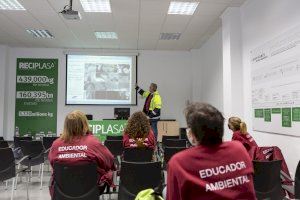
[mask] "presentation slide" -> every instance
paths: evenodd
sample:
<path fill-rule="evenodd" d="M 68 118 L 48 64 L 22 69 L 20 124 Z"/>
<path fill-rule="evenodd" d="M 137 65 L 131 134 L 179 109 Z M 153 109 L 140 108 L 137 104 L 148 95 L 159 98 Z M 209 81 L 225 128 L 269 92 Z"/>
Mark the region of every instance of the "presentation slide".
<path fill-rule="evenodd" d="M 88 105 L 92 104 L 107 105 L 136 105 L 136 92 L 135 88 L 137 71 L 136 60 L 136 56 L 108 56 L 86 55 L 74 55 L 68 54 L 67 58 L 66 97 L 66 104 L 75 104 Z"/>

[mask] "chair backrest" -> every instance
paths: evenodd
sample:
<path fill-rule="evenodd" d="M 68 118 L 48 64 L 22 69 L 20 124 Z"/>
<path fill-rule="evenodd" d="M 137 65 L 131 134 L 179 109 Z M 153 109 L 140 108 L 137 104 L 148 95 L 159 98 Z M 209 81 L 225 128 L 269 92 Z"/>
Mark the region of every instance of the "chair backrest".
<path fill-rule="evenodd" d="M 182 135 L 186 135 L 186 129 L 188 128 L 184 127 L 181 127 L 179 130 L 180 137 Z"/>
<path fill-rule="evenodd" d="M 171 136 L 163 135 L 162 138 L 162 145 L 164 145 L 167 139 L 179 139 L 179 135 L 177 136 Z"/>
<path fill-rule="evenodd" d="M 295 199 L 300 199 L 300 162 L 299 160 L 297 167 L 295 177 L 295 191 L 294 189 L 295 193 Z"/>
<path fill-rule="evenodd" d="M 4 141 L 4 138 L 2 137 L 0 137 L 0 141 Z"/>
<path fill-rule="evenodd" d="M 0 156 L 1 160 L 0 165 L 0 181 L 2 181 L 15 177 L 16 173 L 15 166 L 15 161 L 12 149 L 10 148 L 0 148 Z"/>
<path fill-rule="evenodd" d="M 7 141 L 1 141 L 0 139 L 0 148 L 8 148 L 9 146 Z"/>
<path fill-rule="evenodd" d="M 58 137 L 43 137 L 43 145 L 46 150 L 50 148 L 51 148 L 51 147 L 53 143 Z"/>
<path fill-rule="evenodd" d="M 106 140 L 123 140 L 123 136 L 108 136 L 107 135 Z"/>
<path fill-rule="evenodd" d="M 118 198 L 120 200 L 132 200 L 141 190 L 152 188 L 152 189 L 160 187 L 162 182 L 161 166 L 161 162 L 132 162 L 122 161 L 121 167 L 120 178 L 120 186 Z"/>
<path fill-rule="evenodd" d="M 153 158 L 153 156 L 154 150 L 149 148 L 128 148 L 124 150 L 124 161 L 135 162 L 151 162 Z"/>
<path fill-rule="evenodd" d="M 186 147 L 165 147 L 164 152 L 164 161 L 165 167 L 167 163 L 168 163 L 172 156 L 181 151 L 186 149 Z"/>
<path fill-rule="evenodd" d="M 68 165 L 61 163 L 54 163 L 54 189 L 53 200 L 74 200 L 72 199 L 81 200 L 98 200 L 100 195 L 97 183 L 98 177 L 97 171 L 97 167 L 95 163 L 91 162 L 90 163 L 86 162 L 81 164 L 73 165 Z"/>
<path fill-rule="evenodd" d="M 180 139 L 187 140 L 188 140 L 186 133 L 181 133 L 180 135 Z"/>
<path fill-rule="evenodd" d="M 164 147 L 186 147 L 186 140 L 176 139 L 167 139 L 164 144 Z"/>
<path fill-rule="evenodd" d="M 32 137 L 18 137 L 14 136 L 14 148 L 16 148 L 20 147 L 20 142 L 21 140 L 25 140 L 32 141 Z"/>
<path fill-rule="evenodd" d="M 254 185 L 256 193 L 257 198 L 260 199 L 283 199 L 283 195 L 282 191 L 280 175 L 281 165 L 282 161 L 280 160 L 276 160 L 272 161 L 253 161 L 254 169 Z"/>
<path fill-rule="evenodd" d="M 33 158 L 39 155 L 44 152 L 44 148 L 42 142 L 43 141 L 34 141 L 22 140 L 20 141 L 19 141 L 22 152 L 24 156 L 31 156 L 29 157 Z"/>
<path fill-rule="evenodd" d="M 123 154 L 123 145 L 122 140 L 105 140 L 104 144 L 110 151 L 114 156 L 115 157 L 119 156 Z"/>

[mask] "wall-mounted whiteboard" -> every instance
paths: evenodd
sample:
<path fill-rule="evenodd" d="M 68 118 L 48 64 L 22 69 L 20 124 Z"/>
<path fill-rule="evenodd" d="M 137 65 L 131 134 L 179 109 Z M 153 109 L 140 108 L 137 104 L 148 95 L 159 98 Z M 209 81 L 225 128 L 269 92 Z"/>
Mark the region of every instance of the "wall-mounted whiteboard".
<path fill-rule="evenodd" d="M 300 136 L 300 26 L 298 26 L 256 48 L 249 53 L 251 53 L 252 81 L 252 96 L 253 118 L 253 129 L 259 131 L 289 135 Z"/>

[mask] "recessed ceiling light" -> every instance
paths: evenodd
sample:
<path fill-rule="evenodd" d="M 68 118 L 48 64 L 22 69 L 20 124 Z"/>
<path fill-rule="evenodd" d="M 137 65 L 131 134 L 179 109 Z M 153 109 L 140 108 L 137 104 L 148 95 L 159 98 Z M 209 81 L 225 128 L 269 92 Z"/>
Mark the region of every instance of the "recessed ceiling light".
<path fill-rule="evenodd" d="M 30 31 L 29 29 L 25 31 L 28 31 L 26 32 L 32 35 L 33 37 L 38 38 L 54 38 L 54 36 L 47 30 L 35 30 L 31 29 Z"/>
<path fill-rule="evenodd" d="M 171 1 L 169 7 L 168 14 L 186 15 L 193 15 L 199 3 L 200 2 L 187 2 Z"/>
<path fill-rule="evenodd" d="M 116 32 L 95 32 L 95 35 L 97 39 L 118 39 L 118 36 Z"/>
<path fill-rule="evenodd" d="M 111 13 L 111 11 L 110 0 L 80 0 L 80 1 L 85 12 L 98 12 Z"/>
<path fill-rule="evenodd" d="M 25 10 L 25 8 L 16 0 L 0 0 L 0 10 Z"/>
<path fill-rule="evenodd" d="M 181 33 L 161 33 L 160 36 L 160 40 L 179 40 L 179 39 L 181 35 Z"/>

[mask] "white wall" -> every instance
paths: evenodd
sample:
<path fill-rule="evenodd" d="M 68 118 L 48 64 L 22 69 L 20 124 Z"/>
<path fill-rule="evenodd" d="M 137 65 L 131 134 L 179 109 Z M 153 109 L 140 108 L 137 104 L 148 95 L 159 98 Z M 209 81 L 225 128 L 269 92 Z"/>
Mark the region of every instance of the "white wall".
<path fill-rule="evenodd" d="M 212 36 L 201 48 L 196 50 L 192 50 L 193 64 L 193 101 L 198 101 L 210 103 L 221 111 L 223 111 L 223 80 L 222 57 L 222 30 L 220 27 Z"/>
<path fill-rule="evenodd" d="M 155 81 L 158 85 L 158 89 L 161 94 L 163 101 L 162 118 L 166 119 L 177 119 L 180 123 L 181 126 L 185 126 L 185 121 L 183 111 L 186 100 L 191 99 L 191 94 L 192 80 L 190 79 L 191 75 L 191 61 L 189 52 L 163 51 L 141 51 L 138 60 L 138 82 L 142 88 L 148 89 L 150 83 Z M 7 139 L 12 139 L 14 131 L 15 92 L 16 59 L 21 57 L 28 58 L 59 58 L 58 96 L 58 108 L 57 129 L 59 133 L 62 130 L 63 122 L 65 115 L 69 112 L 75 109 L 79 109 L 87 113 L 93 114 L 95 119 L 113 118 L 113 106 L 65 106 L 65 88 L 66 66 L 66 58 L 62 49 L 22 48 L 10 48 L 6 74 L 7 79 L 6 84 L 6 88 L 8 88 L 8 93 L 5 97 L 7 101 L 5 105 L 7 112 L 5 112 L 5 131 Z M 133 106 L 132 111 L 142 109 L 144 99 L 138 98 L 138 106 Z"/>
<path fill-rule="evenodd" d="M 243 45 L 243 68 L 244 72 L 243 76 L 244 80 L 244 115 L 247 122 L 251 127 L 252 116 L 251 99 L 251 81 L 250 50 L 277 36 L 286 31 L 300 24 L 300 11 L 299 13 L 300 4 L 300 0 L 248 0 L 241 8 L 242 31 Z M 263 146 L 270 145 L 275 145 L 280 147 L 287 161 L 290 171 L 294 174 L 297 164 L 300 159 L 300 138 L 259 132 L 252 132 L 259 145 Z"/>
<path fill-rule="evenodd" d="M 3 136 L 4 130 L 3 128 L 4 124 L 4 112 L 5 88 L 5 73 L 6 69 L 7 51 L 7 47 L 2 45 L 0 45 L 0 136 Z"/>

